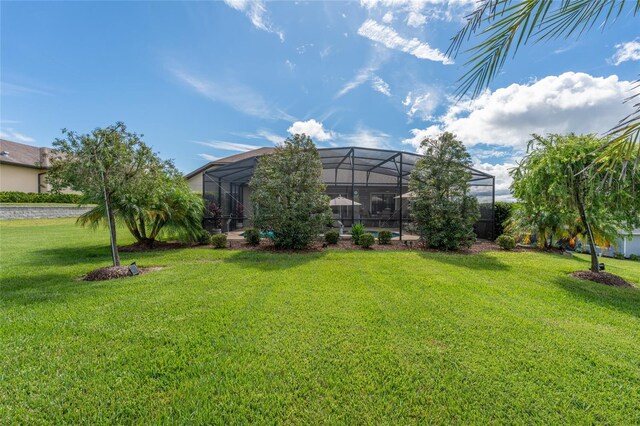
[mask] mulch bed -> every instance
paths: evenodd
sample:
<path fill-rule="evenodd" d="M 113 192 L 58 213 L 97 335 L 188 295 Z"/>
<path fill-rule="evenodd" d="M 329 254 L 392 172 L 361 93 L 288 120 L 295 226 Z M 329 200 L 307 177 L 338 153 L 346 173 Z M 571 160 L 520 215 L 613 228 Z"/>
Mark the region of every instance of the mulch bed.
<path fill-rule="evenodd" d="M 381 245 L 376 242 L 371 248 L 365 249 L 360 246 L 353 244 L 351 240 L 347 239 L 343 239 L 336 244 L 326 244 L 322 242 L 316 242 L 308 248 L 303 250 L 280 250 L 275 248 L 272 243 L 267 240 L 262 240 L 259 246 L 252 246 L 241 240 L 230 240 L 228 244 L 229 249 L 237 250 L 264 251 L 278 253 L 306 253 L 321 252 L 327 250 L 352 250 L 375 251 L 405 251 L 412 250 L 419 251 L 438 252 L 438 250 L 425 248 L 419 241 L 393 241 L 387 245 Z M 449 253 L 468 254 L 472 254 L 490 251 L 502 250 L 494 242 L 482 240 L 480 240 L 469 248 L 456 251 L 452 251 Z"/>
<path fill-rule="evenodd" d="M 635 288 L 632 284 L 623 279 L 623 278 L 613 274 L 605 272 L 598 272 L 598 273 L 589 270 L 585 271 L 578 271 L 568 274 L 579 279 L 592 281 L 595 282 L 611 286 L 627 288 Z"/>
<path fill-rule="evenodd" d="M 128 266 L 111 266 L 107 267 L 103 267 L 96 270 L 90 272 L 81 279 L 87 281 L 101 281 L 113 279 L 118 278 L 131 277 L 132 275 L 130 271 Z M 156 271 L 162 269 L 161 267 L 151 267 L 145 268 L 139 267 L 140 274 L 144 274 L 149 272 Z"/>
<path fill-rule="evenodd" d="M 139 252 L 160 251 L 178 249 L 191 247 L 199 245 L 196 243 L 184 243 L 172 241 L 171 242 L 161 241 L 155 241 L 151 247 L 147 244 L 141 244 L 137 242 L 133 244 L 127 246 L 119 247 L 119 251 L 124 252 Z"/>

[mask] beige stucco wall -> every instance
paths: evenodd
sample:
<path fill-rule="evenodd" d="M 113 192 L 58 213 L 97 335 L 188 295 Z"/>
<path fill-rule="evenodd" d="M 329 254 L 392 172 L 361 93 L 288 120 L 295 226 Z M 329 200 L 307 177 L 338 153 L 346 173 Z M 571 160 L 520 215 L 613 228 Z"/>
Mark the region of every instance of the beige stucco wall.
<path fill-rule="evenodd" d="M 188 180 L 189 187 L 190 187 L 192 191 L 202 194 L 203 187 L 202 189 L 203 175 L 203 173 L 199 173 L 189 179 Z"/>
<path fill-rule="evenodd" d="M 38 174 L 43 172 L 41 169 L 17 166 L 6 164 L 0 164 L 0 191 L 10 191 L 29 192 L 38 193 Z M 46 192 L 46 188 L 42 188 L 42 192 Z"/>

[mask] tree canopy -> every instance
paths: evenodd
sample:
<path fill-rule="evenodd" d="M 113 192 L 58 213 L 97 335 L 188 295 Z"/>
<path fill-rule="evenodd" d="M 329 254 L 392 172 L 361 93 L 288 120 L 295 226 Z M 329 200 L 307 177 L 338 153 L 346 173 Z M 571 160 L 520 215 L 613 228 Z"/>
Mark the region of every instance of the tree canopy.
<path fill-rule="evenodd" d="M 469 182 L 471 178 L 471 158 L 463 144 L 453 134 L 446 132 L 436 139 L 427 137 L 421 144 L 425 156 L 418 160 L 410 176 L 409 187 L 415 197 L 412 204 L 412 215 L 418 232 L 428 246 L 440 249 L 455 249 L 471 245 L 475 240 L 473 225 L 480 217 L 477 199 L 469 194 Z"/>
<path fill-rule="evenodd" d="M 512 172 L 513 180 L 512 188 L 515 197 L 522 201 L 521 211 L 516 213 L 515 218 L 523 226 L 532 226 L 545 240 L 549 233 L 561 236 L 570 236 L 581 235 L 585 237 L 592 253 L 591 271 L 598 272 L 598 264 L 595 247 L 597 240 L 612 241 L 617 237 L 619 230 L 629 230 L 640 225 L 640 199 L 632 196 L 632 188 L 640 184 L 640 172 L 617 173 L 624 178 L 617 180 L 615 185 L 606 184 L 604 175 L 586 167 L 596 158 L 598 150 L 607 144 L 606 139 L 600 139 L 593 135 L 570 135 L 549 135 L 545 137 L 535 135 L 529 143 L 527 155 Z"/>
<path fill-rule="evenodd" d="M 325 192 L 325 186 L 321 179 L 322 165 L 319 154 L 311 138 L 303 134 L 297 134 L 285 140 L 273 153 L 262 157 L 258 161 L 250 186 L 252 190 L 251 199 L 253 205 L 255 226 L 272 232 L 274 245 L 278 248 L 293 249 L 306 248 L 322 231 L 324 225 L 330 217 L 329 197 Z"/>

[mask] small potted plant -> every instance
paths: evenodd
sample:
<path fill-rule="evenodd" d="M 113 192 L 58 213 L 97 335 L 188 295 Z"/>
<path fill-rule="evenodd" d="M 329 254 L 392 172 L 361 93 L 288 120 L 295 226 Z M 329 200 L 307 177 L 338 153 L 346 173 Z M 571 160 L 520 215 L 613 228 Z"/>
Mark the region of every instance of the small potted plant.
<path fill-rule="evenodd" d="M 222 210 L 218 204 L 214 200 L 207 205 L 205 212 L 204 223 L 205 229 L 212 234 L 217 234 L 221 233 L 222 221 Z"/>

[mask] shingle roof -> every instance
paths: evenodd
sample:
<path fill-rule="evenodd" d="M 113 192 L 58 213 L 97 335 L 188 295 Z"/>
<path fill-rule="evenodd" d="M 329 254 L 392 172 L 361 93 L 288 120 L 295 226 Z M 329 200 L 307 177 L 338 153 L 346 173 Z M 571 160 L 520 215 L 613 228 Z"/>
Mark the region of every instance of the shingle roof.
<path fill-rule="evenodd" d="M 185 178 L 188 179 L 212 167 L 232 163 L 246 159 L 263 155 L 272 153 L 275 148 L 269 147 L 262 147 L 257 149 L 249 151 L 212 161 L 200 167 L 185 175 Z"/>
<path fill-rule="evenodd" d="M 0 139 L 0 163 L 10 164 L 36 168 L 49 168 L 49 160 L 48 158 L 51 151 L 50 148 L 43 148 L 14 142 L 2 139 Z"/>

